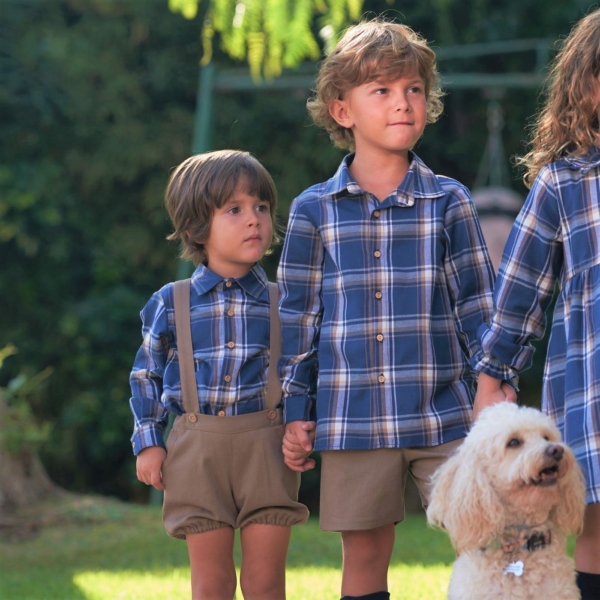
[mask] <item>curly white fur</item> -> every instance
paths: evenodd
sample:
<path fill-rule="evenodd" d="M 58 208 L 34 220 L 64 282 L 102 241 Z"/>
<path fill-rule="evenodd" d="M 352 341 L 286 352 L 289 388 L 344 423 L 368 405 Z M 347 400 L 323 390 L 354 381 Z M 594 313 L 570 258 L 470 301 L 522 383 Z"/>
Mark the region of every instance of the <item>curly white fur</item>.
<path fill-rule="evenodd" d="M 572 562 L 565 554 L 566 536 L 581 529 L 585 504 L 583 476 L 570 449 L 561 442 L 560 434 L 550 418 L 535 409 L 504 402 L 485 409 L 458 450 L 434 475 L 431 499 L 427 512 L 429 523 L 447 531 L 458 554 L 451 577 L 448 600 L 505 600 L 528 599 L 576 600 L 580 598 Z M 547 532 L 552 542 L 534 550 L 504 543 L 515 531 L 530 532 L 534 528 Z"/>

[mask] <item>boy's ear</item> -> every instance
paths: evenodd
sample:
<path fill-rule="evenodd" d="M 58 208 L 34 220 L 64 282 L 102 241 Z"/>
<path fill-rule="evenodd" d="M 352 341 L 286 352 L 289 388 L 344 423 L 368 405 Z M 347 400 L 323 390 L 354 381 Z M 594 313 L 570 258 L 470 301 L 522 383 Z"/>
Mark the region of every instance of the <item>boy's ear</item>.
<path fill-rule="evenodd" d="M 345 100 L 339 99 L 334 99 L 329 105 L 329 112 L 333 119 L 341 126 L 350 129 L 354 123 L 350 115 L 348 108 L 348 104 Z"/>

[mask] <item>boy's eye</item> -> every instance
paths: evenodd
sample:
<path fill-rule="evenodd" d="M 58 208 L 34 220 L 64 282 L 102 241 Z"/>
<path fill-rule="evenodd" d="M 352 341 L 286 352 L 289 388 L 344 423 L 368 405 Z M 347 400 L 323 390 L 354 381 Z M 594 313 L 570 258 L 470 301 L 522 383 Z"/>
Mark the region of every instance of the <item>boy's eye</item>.
<path fill-rule="evenodd" d="M 257 206 L 257 211 L 260 212 L 266 212 L 269 210 L 269 206 L 266 204 L 262 204 Z"/>
<path fill-rule="evenodd" d="M 419 86 L 414 86 L 409 89 L 410 92 L 419 94 L 422 93 L 423 93 L 423 88 L 422 88 Z"/>
<path fill-rule="evenodd" d="M 238 214 L 240 211 L 239 207 L 236 206 L 229 208 L 228 212 L 232 214 Z"/>
<path fill-rule="evenodd" d="M 388 89 L 383 87 L 381 88 L 377 88 L 375 91 L 376 94 L 386 94 L 388 90 L 386 90 Z"/>

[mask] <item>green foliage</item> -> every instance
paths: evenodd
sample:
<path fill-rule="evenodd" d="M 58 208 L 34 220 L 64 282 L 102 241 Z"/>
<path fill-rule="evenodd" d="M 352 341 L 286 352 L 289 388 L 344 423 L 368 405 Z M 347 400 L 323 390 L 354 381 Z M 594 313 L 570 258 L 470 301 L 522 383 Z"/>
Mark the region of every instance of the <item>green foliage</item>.
<path fill-rule="evenodd" d="M 206 12 L 189 21 L 170 11 L 166 2 L 120 2 L 104 0 L 47 0 L 43 2 L 0 1 L 0 270 L 0 349 L 12 341 L 20 350 L 0 371 L 0 388 L 24 374 L 30 376 L 51 367 L 53 373 L 27 402 L 39 423 L 49 423 L 49 436 L 40 453 L 53 481 L 70 490 L 96 492 L 144 501 L 149 490 L 136 480 L 129 439 L 132 428 L 127 377 L 141 339 L 138 313 L 152 293 L 177 275 L 177 246 L 164 241 L 170 229 L 162 198 L 170 170 L 190 154 L 198 78 L 199 22 Z M 323 132 L 310 125 L 305 106 L 308 89 L 280 91 L 262 85 L 255 91 L 220 93 L 215 97 L 213 148 L 241 148 L 255 154 L 273 174 L 280 198 L 279 213 L 284 224 L 290 201 L 306 187 L 331 177 L 342 156 Z M 370 17 L 383 13 L 412 25 L 437 47 L 449 44 L 565 35 L 585 6 L 577 0 L 548 1 L 541 12 L 536 0 L 405 0 L 391 4 L 384 0 L 366 0 L 361 5 Z M 481 90 L 450 90 L 441 122 L 429 127 L 415 151 L 436 171 L 472 186 L 486 139 L 486 100 Z M 507 118 L 504 139 L 507 156 L 522 151 L 523 127 L 536 108 L 538 90 L 507 90 L 501 101 Z M 534 69 L 534 55 L 504 55 L 440 62 L 443 74 L 463 71 L 502 72 Z M 290 5 L 273 1 L 261 18 L 272 29 L 287 14 L 286 37 L 293 23 L 306 25 L 319 45 L 325 43 L 313 30 L 327 25 L 318 18 L 315 24 L 300 13 L 308 7 L 326 11 L 334 3 L 295 2 L 296 21 Z M 213 60 L 219 70 L 235 63 L 215 45 Z M 305 491 L 317 492 L 316 472 L 305 477 Z M 279 40 L 281 61 L 292 50 L 287 37 Z M 270 276 L 274 277 L 277 253 L 264 262 Z M 540 370 L 533 372 L 531 394 L 538 393 Z M 523 193 L 515 173 L 514 187 Z"/>
<path fill-rule="evenodd" d="M 31 399 L 35 393 L 39 393 L 40 386 L 53 372 L 53 368 L 47 368 L 31 377 L 22 373 L 10 380 L 5 388 L 0 388 L 0 449 L 13 456 L 36 453 L 49 436 L 50 428 L 50 423 L 40 423 L 33 411 L 31 405 Z M 0 351 L 0 369 L 7 357 L 17 353 L 15 345 L 10 344 Z"/>
<path fill-rule="evenodd" d="M 238 60 L 247 59 L 252 75 L 259 82 L 263 75 L 268 79 L 279 76 L 283 67 L 296 68 L 304 59 L 317 60 L 321 53 L 317 37 L 313 32 L 314 21 L 318 15 L 319 34 L 327 50 L 331 49 L 341 32 L 349 23 L 359 21 L 364 0 L 210 0 L 202 25 L 203 54 L 202 64 L 208 64 L 212 58 L 213 39 L 216 33 L 220 36 L 222 48 L 231 57 Z M 169 7 L 172 11 L 181 13 L 186 19 L 195 19 L 203 0 L 169 0 Z"/>

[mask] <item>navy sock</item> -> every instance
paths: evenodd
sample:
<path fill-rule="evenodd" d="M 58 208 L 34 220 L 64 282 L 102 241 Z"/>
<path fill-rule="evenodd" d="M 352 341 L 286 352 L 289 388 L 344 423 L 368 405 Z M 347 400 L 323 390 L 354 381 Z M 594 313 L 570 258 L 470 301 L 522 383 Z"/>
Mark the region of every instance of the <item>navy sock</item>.
<path fill-rule="evenodd" d="M 385 591 L 377 592 L 365 595 L 359 596 L 345 596 L 340 599 L 342 600 L 389 600 L 390 596 L 389 592 Z"/>
<path fill-rule="evenodd" d="M 600 575 L 582 572 L 576 572 L 577 574 L 576 580 L 581 594 L 581 600 L 600 600 Z"/>

